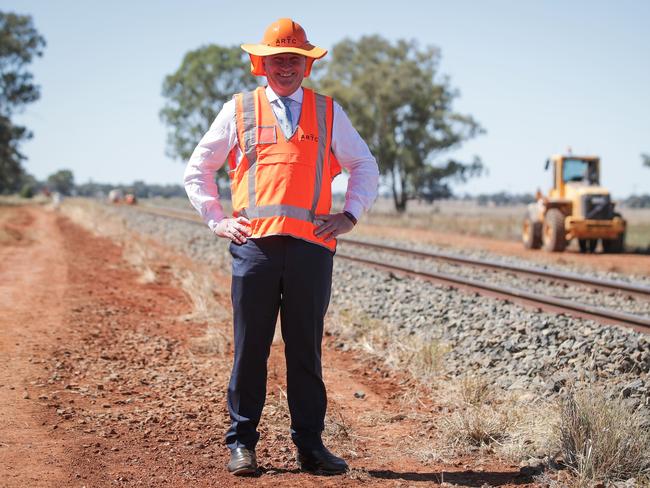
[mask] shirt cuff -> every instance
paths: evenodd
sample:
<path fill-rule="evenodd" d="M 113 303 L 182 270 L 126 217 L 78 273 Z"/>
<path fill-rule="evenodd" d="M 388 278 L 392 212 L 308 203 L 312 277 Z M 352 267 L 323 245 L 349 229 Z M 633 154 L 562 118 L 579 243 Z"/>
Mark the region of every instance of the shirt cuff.
<path fill-rule="evenodd" d="M 213 233 L 214 233 L 218 224 L 221 220 L 222 219 L 218 220 L 210 219 L 207 223 L 208 226 Z"/>
<path fill-rule="evenodd" d="M 361 216 L 362 216 L 363 212 L 363 207 L 359 202 L 351 201 L 347 201 L 344 206 L 343 211 L 345 211 L 350 212 L 358 221 Z"/>

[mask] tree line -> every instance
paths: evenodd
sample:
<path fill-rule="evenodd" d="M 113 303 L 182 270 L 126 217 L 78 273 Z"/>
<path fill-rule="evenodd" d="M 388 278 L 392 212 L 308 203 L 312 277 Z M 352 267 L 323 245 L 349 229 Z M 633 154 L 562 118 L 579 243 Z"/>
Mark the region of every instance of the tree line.
<path fill-rule="evenodd" d="M 34 27 L 30 16 L 20 15 L 0 11 L 0 193 L 11 193 L 19 190 L 30 179 L 21 164 L 26 159 L 19 149 L 20 143 L 31 138 L 32 134 L 27 128 L 16 124 L 12 118 L 23 111 L 26 105 L 35 101 L 40 97 L 40 87 L 34 83 L 33 76 L 27 68 L 34 58 L 42 56 L 46 42 Z"/>
<path fill-rule="evenodd" d="M 103 183 L 91 181 L 79 184 L 75 183 L 74 176 L 71 170 L 66 169 L 57 171 L 40 182 L 29 176 L 29 182 L 23 188 L 20 193 L 23 197 L 30 198 L 40 192 L 57 192 L 65 196 L 77 196 L 104 199 L 111 190 L 118 189 L 126 194 L 131 193 L 139 199 L 156 197 L 165 198 L 186 198 L 185 188 L 179 184 L 149 184 L 141 180 L 137 180 L 132 183 L 126 184 Z M 441 195 L 439 199 L 446 199 L 475 202 L 478 206 L 492 206 L 503 207 L 533 203 L 536 199 L 534 193 L 527 193 L 517 194 L 504 191 L 493 193 L 485 193 L 474 195 L 467 194 L 460 196 L 451 194 Z M 650 194 L 632 195 L 618 202 L 629 208 L 650 208 Z M 229 198 L 229 189 L 223 188 L 222 197 Z M 333 197 L 341 202 L 344 197 L 343 193 L 337 194 Z M 382 197 L 392 198 L 392 194 L 383 193 Z"/>
<path fill-rule="evenodd" d="M 126 184 L 105 183 L 89 181 L 85 183 L 75 183 L 74 175 L 71 170 L 65 169 L 54 172 L 41 182 L 30 176 L 26 177 L 26 182 L 20 191 L 20 195 L 28 199 L 39 193 L 48 193 L 57 192 L 64 196 L 76 196 L 96 198 L 105 198 L 111 190 L 119 189 L 126 193 L 134 194 L 138 198 L 150 198 L 154 197 L 171 198 L 186 198 L 186 194 L 183 186 L 179 184 L 150 184 L 138 179 L 132 183 Z"/>

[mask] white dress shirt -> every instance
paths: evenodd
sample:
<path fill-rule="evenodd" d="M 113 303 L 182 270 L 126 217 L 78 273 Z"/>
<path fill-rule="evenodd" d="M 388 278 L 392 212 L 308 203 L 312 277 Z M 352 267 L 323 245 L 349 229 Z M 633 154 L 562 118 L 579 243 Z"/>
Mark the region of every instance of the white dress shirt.
<path fill-rule="evenodd" d="M 209 129 L 195 149 L 187 164 L 184 175 L 184 185 L 190 201 L 213 231 L 217 223 L 225 217 L 219 198 L 218 188 L 215 182 L 215 173 L 223 166 L 231 149 L 235 146 L 237 161 L 242 156 L 238 143 L 234 99 L 226 102 Z M 332 150 L 341 166 L 350 172 L 343 211 L 351 212 L 358 220 L 363 212 L 368 210 L 376 198 L 379 174 L 377 164 L 368 147 L 353 126 L 345 113 L 338 103 L 334 102 L 332 137 Z M 289 105 L 293 121 L 299 121 L 303 97 L 303 90 L 302 87 L 288 97 L 293 101 Z M 271 88 L 266 86 L 266 95 L 277 118 L 284 115 L 284 108 Z"/>

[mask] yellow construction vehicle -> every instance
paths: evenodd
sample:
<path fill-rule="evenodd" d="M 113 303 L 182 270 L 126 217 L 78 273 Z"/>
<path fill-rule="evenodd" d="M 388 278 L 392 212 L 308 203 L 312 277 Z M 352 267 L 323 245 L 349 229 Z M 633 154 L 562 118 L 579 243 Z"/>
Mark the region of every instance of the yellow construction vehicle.
<path fill-rule="evenodd" d="M 576 156 L 570 155 L 554 155 L 546 161 L 546 169 L 553 168 L 553 185 L 547 197 L 537 191 L 537 202 L 529 205 L 523 222 L 522 239 L 526 248 L 533 249 L 543 248 L 554 253 L 564 251 L 571 239 L 577 238 L 581 252 L 594 252 L 600 239 L 604 253 L 619 253 L 624 251 L 625 243 L 626 221 L 616 212 L 608 190 L 600 185 L 600 158 L 593 156 Z"/>

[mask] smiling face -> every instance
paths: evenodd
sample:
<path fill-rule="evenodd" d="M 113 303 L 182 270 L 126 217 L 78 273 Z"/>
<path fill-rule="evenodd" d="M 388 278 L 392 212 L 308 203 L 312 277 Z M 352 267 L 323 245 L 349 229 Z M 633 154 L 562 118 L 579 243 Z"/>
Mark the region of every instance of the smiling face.
<path fill-rule="evenodd" d="M 288 96 L 294 92 L 301 86 L 304 76 L 306 61 L 305 56 L 289 53 L 281 53 L 276 55 L 264 56 L 263 60 L 267 78 L 269 85 L 278 96 Z"/>

